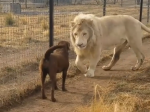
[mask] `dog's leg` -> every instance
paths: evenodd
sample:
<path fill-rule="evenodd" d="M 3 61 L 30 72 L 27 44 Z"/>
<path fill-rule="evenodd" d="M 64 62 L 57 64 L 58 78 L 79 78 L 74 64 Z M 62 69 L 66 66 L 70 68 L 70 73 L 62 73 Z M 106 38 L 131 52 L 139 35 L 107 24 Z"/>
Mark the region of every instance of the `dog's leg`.
<path fill-rule="evenodd" d="M 57 80 L 55 83 L 55 90 L 58 90 L 57 84 Z"/>
<path fill-rule="evenodd" d="M 56 81 L 56 72 L 52 71 L 48 73 L 50 74 L 49 75 L 51 80 L 52 89 L 51 87 L 51 98 L 52 102 L 56 102 L 56 99 L 54 97 L 54 93 Z"/>
<path fill-rule="evenodd" d="M 67 74 L 67 70 L 69 69 L 65 70 L 64 69 L 62 76 L 63 76 L 62 79 L 62 91 L 67 91 L 67 89 L 65 87 L 65 82 Z"/>
<path fill-rule="evenodd" d="M 120 57 L 120 55 L 123 49 L 126 47 L 127 41 L 126 41 L 121 44 L 117 45 L 114 49 L 114 53 L 112 59 L 108 65 L 107 66 L 103 66 L 102 69 L 105 70 L 110 70 L 116 63 L 119 59 Z"/>
<path fill-rule="evenodd" d="M 87 69 L 85 65 L 83 64 L 84 58 L 83 58 L 79 56 L 77 56 L 75 62 L 75 63 L 77 67 L 82 73 L 86 73 L 87 71 Z"/>
<path fill-rule="evenodd" d="M 45 87 L 44 84 L 47 73 L 42 70 L 40 74 L 41 74 L 41 89 L 42 95 L 42 99 L 46 99 L 47 98 L 45 94 L 45 89 L 44 91 Z"/>
<path fill-rule="evenodd" d="M 98 62 L 99 62 L 100 59 L 100 55 L 99 54 L 95 55 L 97 56 L 91 57 L 92 58 L 88 60 L 90 60 L 89 63 L 89 67 L 87 73 L 86 72 L 85 77 L 94 77 L 94 73 Z"/>

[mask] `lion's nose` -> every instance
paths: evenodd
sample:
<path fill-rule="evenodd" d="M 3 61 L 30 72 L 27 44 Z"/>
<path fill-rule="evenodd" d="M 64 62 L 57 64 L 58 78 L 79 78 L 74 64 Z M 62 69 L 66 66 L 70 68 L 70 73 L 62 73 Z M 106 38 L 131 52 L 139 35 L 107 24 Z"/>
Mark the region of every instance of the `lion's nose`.
<path fill-rule="evenodd" d="M 83 46 L 83 43 L 79 43 L 81 44 L 78 44 L 76 45 L 80 47 Z"/>

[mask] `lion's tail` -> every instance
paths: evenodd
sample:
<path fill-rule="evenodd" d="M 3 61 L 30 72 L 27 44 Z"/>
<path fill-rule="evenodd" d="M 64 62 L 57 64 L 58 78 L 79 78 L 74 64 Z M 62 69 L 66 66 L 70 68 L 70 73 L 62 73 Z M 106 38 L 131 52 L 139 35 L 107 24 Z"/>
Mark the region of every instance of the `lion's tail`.
<path fill-rule="evenodd" d="M 46 52 L 44 56 L 44 59 L 49 60 L 49 57 L 51 53 L 55 50 L 59 48 L 63 48 L 65 46 L 61 45 L 55 45 L 57 46 L 53 46 L 49 48 Z"/>
<path fill-rule="evenodd" d="M 150 29 L 144 25 L 144 24 L 140 22 L 141 26 L 142 29 L 149 33 L 150 33 Z"/>

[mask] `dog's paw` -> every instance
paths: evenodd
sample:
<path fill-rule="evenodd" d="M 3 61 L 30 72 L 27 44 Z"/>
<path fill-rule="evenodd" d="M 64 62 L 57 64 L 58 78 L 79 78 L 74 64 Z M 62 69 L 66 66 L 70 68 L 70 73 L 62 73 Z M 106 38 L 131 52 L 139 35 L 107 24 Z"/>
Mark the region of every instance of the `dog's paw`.
<path fill-rule="evenodd" d="M 53 101 L 51 102 L 56 102 L 56 99 L 54 98 L 50 99 Z"/>
<path fill-rule="evenodd" d="M 46 96 L 42 96 L 42 99 L 47 99 L 47 97 Z"/>
<path fill-rule="evenodd" d="M 59 87 L 55 86 L 55 90 L 58 90 L 58 88 Z"/>
<path fill-rule="evenodd" d="M 62 88 L 62 91 L 67 91 L 67 89 L 66 88 Z"/>
<path fill-rule="evenodd" d="M 87 70 L 89 71 L 85 74 L 83 75 L 86 77 L 94 77 L 94 71 L 92 70 Z"/>
<path fill-rule="evenodd" d="M 111 68 L 108 66 L 103 66 L 102 69 L 106 71 L 110 70 Z"/>

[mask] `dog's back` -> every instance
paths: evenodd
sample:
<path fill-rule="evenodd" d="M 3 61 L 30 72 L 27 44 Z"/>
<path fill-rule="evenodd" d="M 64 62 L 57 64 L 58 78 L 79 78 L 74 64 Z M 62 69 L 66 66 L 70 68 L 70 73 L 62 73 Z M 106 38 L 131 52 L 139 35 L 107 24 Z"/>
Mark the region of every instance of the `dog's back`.
<path fill-rule="evenodd" d="M 41 59 L 39 67 L 40 72 L 44 72 L 48 73 L 48 70 L 47 70 L 49 67 L 50 62 L 49 64 L 50 61 L 50 58 L 55 56 L 51 56 L 51 54 L 52 54 L 54 50 L 59 49 L 65 47 L 61 45 L 55 45 L 57 46 L 53 46 L 48 49 L 45 53 L 44 57 Z M 52 59 L 51 58 L 51 60 L 52 60 Z"/>
<path fill-rule="evenodd" d="M 67 67 L 69 66 L 69 62 L 68 55 L 69 55 L 68 53 L 68 49 L 64 47 L 66 46 L 63 45 L 57 45 L 50 47 L 45 53 L 44 57 L 42 58 L 44 59 L 41 59 L 39 67 L 40 72 L 43 72 L 48 73 L 48 71 L 50 68 L 57 69 L 56 73 L 57 71 L 57 73 L 63 71 L 61 70 L 65 68 L 63 67 Z"/>

